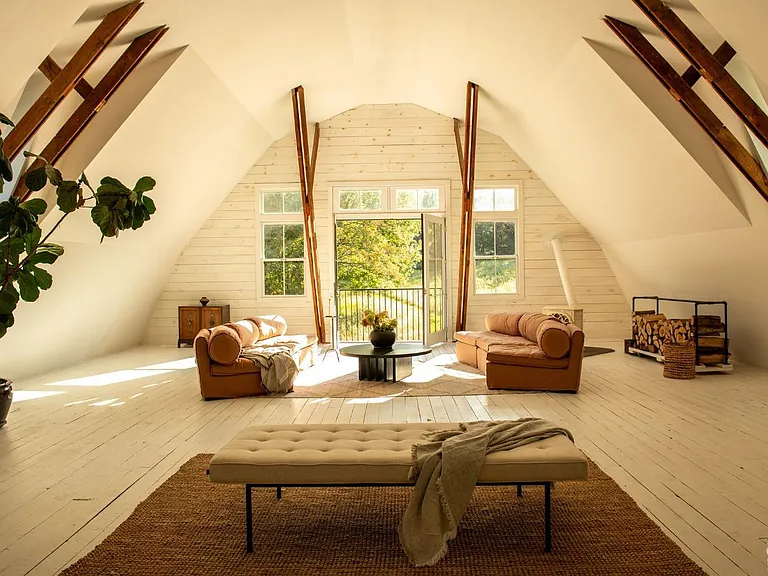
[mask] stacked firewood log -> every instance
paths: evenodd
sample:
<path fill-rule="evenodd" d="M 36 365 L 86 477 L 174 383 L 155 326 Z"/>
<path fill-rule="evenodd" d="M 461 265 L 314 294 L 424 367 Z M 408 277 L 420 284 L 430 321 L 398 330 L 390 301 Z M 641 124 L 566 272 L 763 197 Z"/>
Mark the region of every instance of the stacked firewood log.
<path fill-rule="evenodd" d="M 715 315 L 700 315 L 687 319 L 669 319 L 663 314 L 658 314 L 652 310 L 633 312 L 632 321 L 632 338 L 636 349 L 658 354 L 663 354 L 663 344 L 668 343 L 682 344 L 693 340 L 695 331 L 698 336 L 699 363 L 704 364 L 716 364 L 725 362 L 725 338 L 724 333 L 725 327 L 720 317 Z"/>
<path fill-rule="evenodd" d="M 665 342 L 672 343 L 684 343 L 693 339 L 693 325 L 691 319 L 669 319 L 663 314 L 658 314 L 654 311 L 641 311 L 633 313 L 632 322 L 632 330 L 635 347 L 639 349 L 654 353 L 662 354 L 662 347 Z"/>

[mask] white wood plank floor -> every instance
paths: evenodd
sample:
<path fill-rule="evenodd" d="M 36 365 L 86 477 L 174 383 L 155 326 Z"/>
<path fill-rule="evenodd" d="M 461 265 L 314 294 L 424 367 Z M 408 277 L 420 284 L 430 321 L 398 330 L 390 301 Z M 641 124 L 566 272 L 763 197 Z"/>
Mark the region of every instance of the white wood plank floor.
<path fill-rule="evenodd" d="M 55 574 L 94 547 L 183 462 L 199 452 L 215 452 L 238 431 L 251 423 L 330 422 L 460 421 L 540 416 L 562 424 L 572 430 L 579 446 L 636 500 L 651 518 L 709 573 L 724 575 L 765 575 L 768 517 L 768 371 L 738 365 L 732 374 L 704 375 L 692 381 L 664 380 L 658 363 L 624 355 L 616 342 L 616 353 L 586 359 L 580 394 L 521 393 L 509 395 L 372 399 L 250 398 L 207 402 L 201 401 L 190 349 L 140 348 L 16 383 L 16 399 L 6 427 L 0 431 L 0 572 L 3 576 Z M 445 344 L 430 355 L 453 354 L 453 348 Z M 330 371 L 321 364 L 312 369 L 319 377 Z M 332 353 L 326 363 L 337 364 Z"/>

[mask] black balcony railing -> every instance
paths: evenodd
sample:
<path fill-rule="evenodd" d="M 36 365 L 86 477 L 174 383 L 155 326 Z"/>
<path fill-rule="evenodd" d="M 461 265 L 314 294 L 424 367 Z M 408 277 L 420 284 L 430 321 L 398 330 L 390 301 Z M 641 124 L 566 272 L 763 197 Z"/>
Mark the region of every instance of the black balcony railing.
<path fill-rule="evenodd" d="M 361 342 L 369 339 L 370 328 L 363 327 L 360 323 L 364 310 L 370 310 L 376 312 L 387 310 L 390 316 L 397 319 L 398 323 L 397 332 L 397 338 L 401 341 L 422 341 L 424 325 L 424 310 L 423 293 L 421 288 L 387 288 L 383 289 L 339 289 L 337 295 L 337 305 L 339 341 L 344 342 Z"/>

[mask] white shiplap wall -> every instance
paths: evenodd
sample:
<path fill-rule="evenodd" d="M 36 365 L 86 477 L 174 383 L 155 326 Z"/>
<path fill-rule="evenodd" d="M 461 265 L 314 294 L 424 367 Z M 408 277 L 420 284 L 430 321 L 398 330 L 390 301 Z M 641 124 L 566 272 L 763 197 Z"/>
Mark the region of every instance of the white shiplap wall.
<path fill-rule="evenodd" d="M 177 306 L 193 304 L 204 294 L 216 304 L 231 304 L 233 320 L 256 314 L 281 314 L 288 320 L 291 331 L 314 333 L 311 299 L 263 297 L 258 283 L 260 261 L 259 251 L 261 222 L 257 213 L 258 191 L 264 187 L 298 184 L 296 150 L 292 135 L 276 141 L 193 237 L 177 261 L 167 281 L 146 333 L 146 344 L 173 344 L 177 337 Z M 451 314 L 455 314 L 461 187 L 452 119 L 412 104 L 364 105 L 322 122 L 314 192 L 320 266 L 326 310 L 333 276 L 330 183 L 359 182 L 450 181 Z M 552 252 L 542 246 L 542 236 L 559 230 L 567 237 L 566 256 L 576 296 L 585 313 L 585 330 L 590 338 L 627 337 L 629 309 L 627 302 L 599 245 L 517 155 L 500 137 L 480 130 L 476 161 L 476 183 L 521 183 L 523 201 L 524 297 L 498 296 L 491 298 L 469 296 L 468 329 L 482 329 L 485 313 L 496 309 L 539 310 L 542 305 L 566 303 Z"/>

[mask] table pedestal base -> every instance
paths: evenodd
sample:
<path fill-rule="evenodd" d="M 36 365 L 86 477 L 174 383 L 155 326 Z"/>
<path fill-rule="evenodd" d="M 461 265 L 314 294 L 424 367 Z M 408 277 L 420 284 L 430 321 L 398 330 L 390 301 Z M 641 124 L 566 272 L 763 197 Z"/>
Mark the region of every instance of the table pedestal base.
<path fill-rule="evenodd" d="M 394 358 L 359 357 L 359 380 L 378 381 L 389 381 L 396 382 L 411 375 L 412 373 L 412 357 Z"/>

